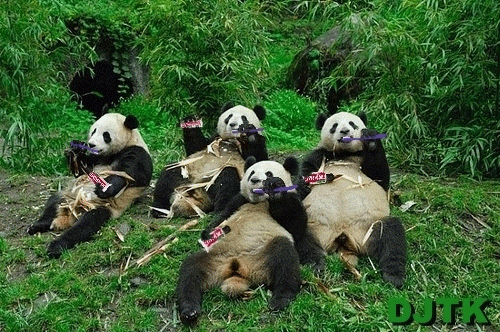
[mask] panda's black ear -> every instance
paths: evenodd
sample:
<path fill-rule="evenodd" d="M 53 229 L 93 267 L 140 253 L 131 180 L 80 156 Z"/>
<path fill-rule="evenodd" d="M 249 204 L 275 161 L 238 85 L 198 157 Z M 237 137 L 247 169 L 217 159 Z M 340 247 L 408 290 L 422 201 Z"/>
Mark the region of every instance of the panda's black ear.
<path fill-rule="evenodd" d="M 128 115 L 125 120 L 124 125 L 127 128 L 132 130 L 138 128 L 139 123 L 137 118 L 136 117 L 132 115 Z"/>
<path fill-rule="evenodd" d="M 223 113 L 229 109 L 234 107 L 233 103 L 230 101 L 227 102 L 222 106 L 221 113 Z"/>
<path fill-rule="evenodd" d="M 322 129 L 324 124 L 328 117 L 325 114 L 321 113 L 320 113 L 317 118 L 316 121 L 316 128 L 317 130 L 321 130 Z"/>
<path fill-rule="evenodd" d="M 253 156 L 251 156 L 247 158 L 245 162 L 244 169 L 245 171 L 254 164 L 256 163 L 256 158 Z"/>
<path fill-rule="evenodd" d="M 266 111 L 264 107 L 260 105 L 256 105 L 253 110 L 254 112 L 257 116 L 259 120 L 264 120 L 266 115 Z"/>
<path fill-rule="evenodd" d="M 359 115 L 359 117 L 363 122 L 365 125 L 366 127 L 367 125 L 367 116 L 365 112 L 361 112 Z"/>
<path fill-rule="evenodd" d="M 299 164 L 296 158 L 294 157 L 287 157 L 284 162 L 283 166 L 292 176 L 296 176 L 298 174 L 299 170 Z"/>

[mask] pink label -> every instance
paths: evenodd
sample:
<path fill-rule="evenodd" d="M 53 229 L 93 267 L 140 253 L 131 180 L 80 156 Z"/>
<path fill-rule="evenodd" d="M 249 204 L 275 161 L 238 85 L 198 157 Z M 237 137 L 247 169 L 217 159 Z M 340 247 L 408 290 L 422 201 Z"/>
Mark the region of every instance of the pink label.
<path fill-rule="evenodd" d="M 327 177 L 325 172 L 314 172 L 309 175 L 309 176 L 304 178 L 304 181 L 309 184 L 315 184 L 326 183 Z"/>
<path fill-rule="evenodd" d="M 94 184 L 99 184 L 102 188 L 103 186 L 103 191 L 106 191 L 108 187 L 109 189 L 110 184 L 107 183 L 107 182 L 94 172 L 91 172 L 87 175 Z"/>
<path fill-rule="evenodd" d="M 189 121 L 181 123 L 181 128 L 192 128 L 203 127 L 203 123 L 201 119 L 199 120 L 193 121 Z"/>
<path fill-rule="evenodd" d="M 213 246 L 218 240 L 218 239 L 224 235 L 224 231 L 219 227 L 217 227 L 210 233 L 211 237 L 211 238 L 207 240 L 203 240 L 199 239 L 200 244 L 202 245 L 204 249 L 208 252 L 211 246 Z"/>

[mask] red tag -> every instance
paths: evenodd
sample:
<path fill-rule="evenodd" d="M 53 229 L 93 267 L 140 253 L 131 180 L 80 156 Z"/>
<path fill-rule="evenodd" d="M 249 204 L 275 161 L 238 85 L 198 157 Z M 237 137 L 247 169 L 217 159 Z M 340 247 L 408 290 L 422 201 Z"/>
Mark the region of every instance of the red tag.
<path fill-rule="evenodd" d="M 309 184 L 319 184 L 326 183 L 327 179 L 327 176 L 325 172 L 314 172 L 309 175 L 309 176 L 304 178 L 304 181 Z"/>
<path fill-rule="evenodd" d="M 206 240 L 199 239 L 199 242 L 207 252 L 209 251 L 210 247 L 214 245 L 218 240 L 218 239 L 224 235 L 224 232 L 222 228 L 218 227 L 217 227 L 209 234 L 211 235 L 210 239 Z"/>
<path fill-rule="evenodd" d="M 203 127 L 203 123 L 201 118 L 200 120 L 193 121 L 189 121 L 181 123 L 181 128 L 194 128 Z"/>

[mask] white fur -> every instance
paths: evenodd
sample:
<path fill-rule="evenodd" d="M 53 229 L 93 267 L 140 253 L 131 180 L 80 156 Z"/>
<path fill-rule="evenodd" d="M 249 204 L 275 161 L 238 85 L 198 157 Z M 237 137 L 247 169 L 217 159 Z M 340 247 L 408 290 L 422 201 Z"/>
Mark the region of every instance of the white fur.
<path fill-rule="evenodd" d="M 264 201 L 268 198 L 268 194 L 261 195 L 253 193 L 253 189 L 262 189 L 263 185 L 263 181 L 267 179 L 266 172 L 271 172 L 273 177 L 279 177 L 285 182 L 285 186 L 292 186 L 292 181 L 290 173 L 278 162 L 265 160 L 258 162 L 249 167 L 245 173 L 240 183 L 240 190 L 243 196 L 247 198 L 251 203 L 255 203 Z M 258 180 L 256 183 L 252 183 L 251 179 Z"/>
<path fill-rule="evenodd" d="M 218 133 L 222 139 L 227 139 L 240 137 L 241 133 L 232 133 L 232 130 L 237 130 L 241 124 L 243 124 L 242 116 L 246 116 L 248 122 L 254 125 L 257 129 L 261 127 L 260 121 L 254 111 L 244 106 L 239 105 L 229 109 L 220 115 L 218 122 L 217 129 Z M 232 116 L 226 125 L 225 120 L 231 113 Z M 258 133 L 261 134 L 260 130 Z"/>
<path fill-rule="evenodd" d="M 361 141 L 355 140 L 345 143 L 340 140 L 344 137 L 359 138 L 361 137 L 361 130 L 366 128 L 366 127 L 362 120 L 357 116 L 353 114 L 345 112 L 341 112 L 333 115 L 326 120 L 321 131 L 321 140 L 318 146 L 330 151 L 347 151 L 354 152 L 362 150 L 363 147 Z M 334 132 L 330 133 L 331 129 L 336 122 L 338 124 Z M 358 128 L 354 129 L 350 122 L 354 123 Z"/>
<path fill-rule="evenodd" d="M 99 155 L 109 155 L 117 153 L 127 147 L 136 145 L 144 148 L 149 153 L 148 148 L 137 129 L 130 130 L 124 126 L 124 123 L 126 118 L 124 115 L 116 113 L 107 113 L 97 120 L 90 128 L 88 136 L 88 143 L 93 144 L 95 149 L 99 152 Z M 109 144 L 105 142 L 103 136 L 104 132 L 109 132 L 112 141 Z"/>

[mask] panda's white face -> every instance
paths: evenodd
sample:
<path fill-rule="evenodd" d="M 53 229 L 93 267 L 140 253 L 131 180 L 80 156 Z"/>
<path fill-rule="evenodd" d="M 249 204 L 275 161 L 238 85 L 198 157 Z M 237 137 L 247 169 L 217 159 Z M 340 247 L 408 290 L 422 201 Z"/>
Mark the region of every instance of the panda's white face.
<path fill-rule="evenodd" d="M 252 189 L 262 189 L 263 185 L 263 181 L 270 177 L 277 177 L 282 179 L 286 186 L 291 186 L 292 182 L 291 175 L 280 163 L 266 160 L 267 161 L 261 161 L 254 164 L 247 169 L 240 183 L 240 188 L 241 194 L 245 197 L 252 203 L 262 202 L 268 198 L 268 194 L 255 194 Z"/>
<path fill-rule="evenodd" d="M 91 127 L 88 136 L 88 142 L 89 146 L 98 151 L 99 155 L 111 155 L 117 153 L 126 147 L 130 146 L 134 136 L 133 130 L 125 127 L 124 123 L 126 118 L 124 115 L 116 113 L 108 113 L 99 118 Z"/>
<path fill-rule="evenodd" d="M 239 105 L 229 109 L 221 114 L 218 121 L 217 129 L 218 133 L 222 139 L 238 138 L 242 134 L 231 132 L 234 130 L 238 130 L 239 126 L 244 123 L 251 124 L 255 126 L 255 128 L 260 128 L 261 124 L 259 119 L 252 109 Z"/>
<path fill-rule="evenodd" d="M 344 151 L 355 152 L 364 149 L 360 140 L 353 140 L 349 142 L 343 142 L 342 137 L 360 138 L 362 129 L 365 129 L 366 127 L 362 120 L 357 116 L 353 114 L 345 112 L 341 112 L 333 115 L 326 120 L 321 131 L 321 141 L 319 145 L 329 151 Z"/>

